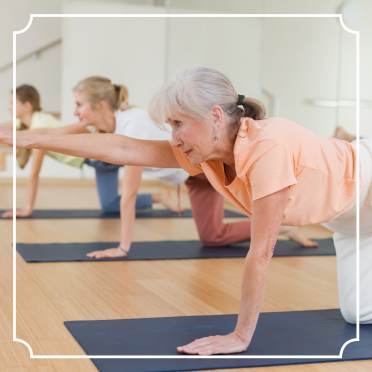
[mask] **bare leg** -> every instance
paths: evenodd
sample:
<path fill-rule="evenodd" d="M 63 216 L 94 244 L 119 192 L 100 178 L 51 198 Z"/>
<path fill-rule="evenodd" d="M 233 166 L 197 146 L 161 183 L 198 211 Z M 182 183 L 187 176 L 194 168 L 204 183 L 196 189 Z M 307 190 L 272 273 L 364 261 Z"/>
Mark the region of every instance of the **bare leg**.
<path fill-rule="evenodd" d="M 243 241 L 249 240 L 251 235 L 250 220 L 228 223 L 224 223 L 224 205 L 223 198 L 210 184 L 204 175 L 199 175 L 195 177 L 189 177 L 186 182 L 190 198 L 193 215 L 199 235 L 201 241 L 206 245 L 222 245 L 231 244 Z M 279 233 L 306 247 L 318 247 L 317 243 L 307 238 L 295 227 L 282 227 Z"/>
<path fill-rule="evenodd" d="M 207 179 L 204 175 L 196 175 L 198 176 L 188 178 L 186 182 L 190 199 L 192 211 L 201 242 L 207 245 L 225 245 L 247 240 L 250 238 L 250 221 L 246 220 L 237 222 L 228 223 L 224 223 L 224 204 L 223 197 L 212 187 Z"/>

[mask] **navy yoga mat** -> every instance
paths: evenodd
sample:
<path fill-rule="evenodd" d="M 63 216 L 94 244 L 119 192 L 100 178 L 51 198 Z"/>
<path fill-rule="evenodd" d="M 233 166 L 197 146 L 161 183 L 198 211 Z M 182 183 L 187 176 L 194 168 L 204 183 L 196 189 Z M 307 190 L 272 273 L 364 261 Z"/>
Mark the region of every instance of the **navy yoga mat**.
<path fill-rule="evenodd" d="M 17 250 L 26 262 L 55 262 L 78 261 L 107 261 L 130 260 L 153 260 L 176 259 L 227 258 L 244 257 L 248 250 L 249 241 L 229 246 L 214 247 L 208 246 L 203 246 L 198 240 L 187 240 L 185 241 L 168 241 L 134 242 L 127 257 L 102 259 L 98 260 L 87 257 L 86 254 L 91 251 L 105 249 L 118 246 L 117 242 L 74 243 L 49 243 L 35 244 L 17 243 Z M 274 256 L 303 256 L 334 255 L 335 251 L 332 239 L 317 240 L 319 244 L 319 248 L 305 248 L 294 242 L 289 240 L 278 240 L 276 247 L 274 251 Z"/>
<path fill-rule="evenodd" d="M 181 371 L 211 369 L 235 368 L 313 363 L 346 360 L 372 359 L 372 325 L 361 325 L 360 342 L 354 342 L 347 346 L 341 359 L 326 359 L 326 355 L 338 356 L 345 342 L 356 337 L 355 325 L 345 323 L 338 309 L 324 310 L 261 313 L 255 334 L 247 351 L 234 355 L 268 355 L 319 356 L 313 359 L 298 358 L 244 359 L 193 359 L 189 358 L 165 359 L 91 359 L 100 372 L 129 371 L 133 372 L 170 371 Z M 64 324 L 87 355 L 177 355 L 176 346 L 183 345 L 197 338 L 213 335 L 230 333 L 233 329 L 236 321 L 236 315 L 214 315 L 212 316 L 197 316 L 87 321 L 69 321 Z"/>
<path fill-rule="evenodd" d="M 111 213 L 104 213 L 100 210 L 88 209 L 38 209 L 33 211 L 33 214 L 29 217 L 19 218 L 22 219 L 90 219 L 111 219 L 120 218 L 119 212 Z M 136 211 L 136 218 L 192 218 L 191 210 L 188 209 L 180 213 L 174 212 L 167 209 L 145 209 Z M 243 218 L 247 216 L 231 210 L 225 210 L 223 215 L 227 218 L 237 218 L 235 217 Z M 6 210 L 0 209 L 0 214 Z"/>

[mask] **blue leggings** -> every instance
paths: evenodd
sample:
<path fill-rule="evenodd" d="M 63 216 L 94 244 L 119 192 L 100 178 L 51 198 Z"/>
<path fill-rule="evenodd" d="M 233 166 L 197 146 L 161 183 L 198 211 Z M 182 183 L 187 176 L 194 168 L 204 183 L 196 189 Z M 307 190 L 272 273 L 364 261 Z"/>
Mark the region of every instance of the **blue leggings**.
<path fill-rule="evenodd" d="M 118 175 L 120 166 L 103 162 L 102 161 L 86 159 L 84 163 L 94 168 L 96 176 L 96 185 L 100 203 L 102 212 L 107 213 L 111 213 L 120 212 L 120 199 L 121 197 L 118 192 L 119 179 Z M 141 209 L 152 208 L 152 194 L 137 194 L 136 201 L 136 209 Z"/>

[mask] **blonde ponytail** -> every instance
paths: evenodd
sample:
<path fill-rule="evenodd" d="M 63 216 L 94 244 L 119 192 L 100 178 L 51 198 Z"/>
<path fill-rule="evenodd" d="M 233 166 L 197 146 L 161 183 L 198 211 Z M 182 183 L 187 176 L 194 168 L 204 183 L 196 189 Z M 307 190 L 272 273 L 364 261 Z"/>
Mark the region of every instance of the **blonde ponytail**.
<path fill-rule="evenodd" d="M 129 93 L 127 87 L 124 85 L 119 85 L 115 84 L 112 86 L 114 86 L 116 97 L 116 105 L 118 110 L 122 111 L 126 110 L 130 108 L 129 101 Z"/>
<path fill-rule="evenodd" d="M 109 105 L 113 111 L 119 110 L 122 111 L 129 109 L 131 107 L 129 104 L 129 94 L 128 89 L 125 85 L 121 85 L 113 84 L 110 79 L 100 76 L 91 76 L 82 80 L 77 83 L 73 90 L 76 91 L 83 92 L 87 97 L 90 103 L 94 105 L 101 101 L 106 101 Z"/>

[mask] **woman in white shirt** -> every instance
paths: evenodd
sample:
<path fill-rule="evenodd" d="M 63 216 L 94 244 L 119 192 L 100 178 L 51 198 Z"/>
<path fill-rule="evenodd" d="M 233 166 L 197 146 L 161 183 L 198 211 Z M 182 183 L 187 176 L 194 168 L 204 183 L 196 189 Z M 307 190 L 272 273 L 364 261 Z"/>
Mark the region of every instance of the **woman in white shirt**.
<path fill-rule="evenodd" d="M 94 167 L 96 175 L 96 184 L 102 213 L 120 213 L 120 196 L 118 192 L 119 185 L 118 174 L 119 167 L 114 165 L 93 161 L 90 160 L 37 149 L 32 150 L 28 149 L 17 149 L 17 161 L 20 167 L 24 168 L 30 160 L 32 162 L 30 174 L 27 185 L 27 198 L 25 207 L 16 210 L 16 217 L 28 217 L 32 214 L 37 194 L 39 177 L 45 155 L 54 159 L 61 163 L 78 168 L 82 167 L 84 163 Z M 52 115 L 43 111 L 41 107 L 41 102 L 40 95 L 36 88 L 31 85 L 24 84 L 16 87 L 16 122 L 17 130 L 36 130 L 43 133 L 51 131 L 55 133 L 83 133 L 87 131 L 87 124 L 78 123 L 64 127 L 63 123 Z M 161 193 L 147 194 L 138 194 L 136 200 L 136 208 L 140 209 L 147 208 L 151 208 L 153 203 L 159 202 L 164 204 L 168 208 L 175 209 Z M 125 107 L 124 101 L 127 100 L 127 90 L 124 86 L 119 88 L 122 92 L 120 99 Z M 6 218 L 12 217 L 13 210 L 3 212 L 1 217 Z M 13 102 L 10 96 L 9 105 L 10 112 L 12 110 Z"/>
<path fill-rule="evenodd" d="M 167 140 L 171 138 L 170 130 L 155 125 L 144 110 L 136 107 L 130 106 L 128 102 L 128 89 L 123 85 L 115 85 L 106 77 L 92 76 L 80 81 L 74 88 L 74 94 L 76 106 L 75 113 L 81 125 L 89 131 L 93 125 L 93 130 L 103 133 L 111 133 L 129 136 L 135 138 L 149 140 Z M 164 198 L 160 198 L 159 194 L 138 194 L 143 173 L 154 179 L 160 179 L 178 185 L 184 182 L 188 176 L 186 172 L 180 169 L 171 169 L 149 168 L 134 166 L 125 166 L 123 172 L 121 196 L 117 194 L 118 174 L 119 166 L 99 161 L 86 160 L 86 164 L 94 166 L 96 173 L 97 187 L 99 191 L 101 204 L 105 205 L 106 212 L 112 212 L 119 208 L 121 217 L 121 232 L 119 247 L 97 252 L 93 252 L 88 255 L 95 258 L 107 257 L 116 257 L 126 255 L 131 245 L 136 208 L 150 208 L 153 202 L 161 202 L 167 207 L 175 211 L 178 207 L 174 207 Z"/>

